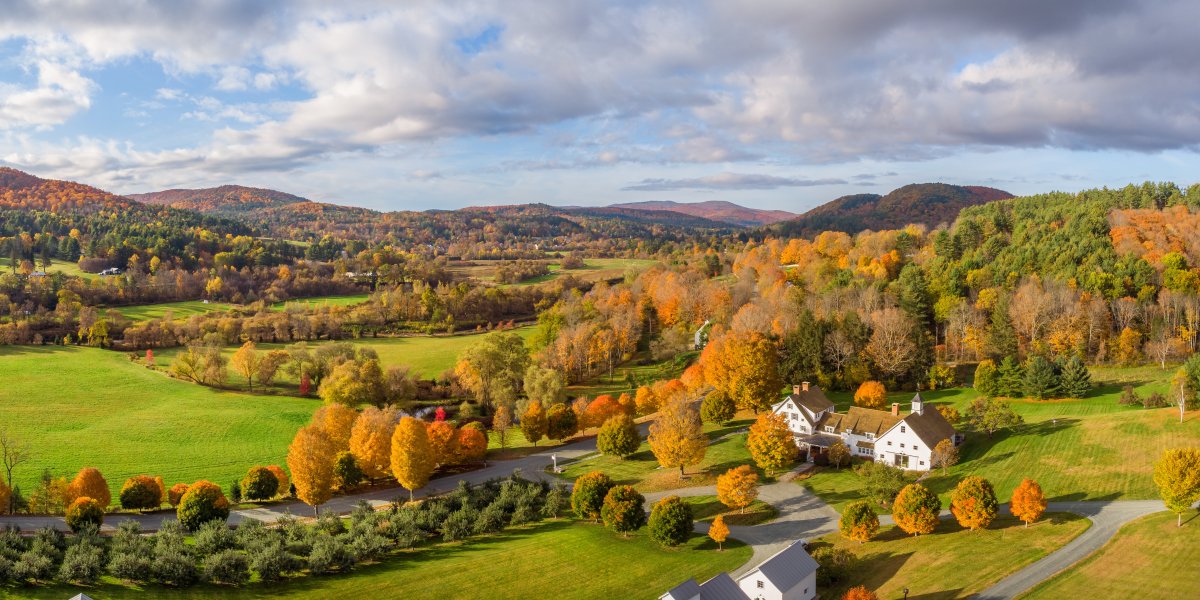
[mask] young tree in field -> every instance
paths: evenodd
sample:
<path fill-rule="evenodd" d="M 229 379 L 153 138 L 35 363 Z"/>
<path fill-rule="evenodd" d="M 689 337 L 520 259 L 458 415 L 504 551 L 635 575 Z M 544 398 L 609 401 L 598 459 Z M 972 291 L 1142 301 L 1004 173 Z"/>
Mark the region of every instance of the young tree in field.
<path fill-rule="evenodd" d="M 269 465 L 267 468 L 276 478 L 278 482 L 277 493 L 286 497 L 290 494 L 289 490 L 291 486 L 290 477 L 284 469 L 278 465 Z"/>
<path fill-rule="evenodd" d="M 472 422 L 458 429 L 457 455 L 456 464 L 472 464 L 484 462 L 488 446 L 487 436 L 481 425 L 477 422 Z"/>
<path fill-rule="evenodd" d="M 1069 398 L 1083 398 L 1091 390 L 1092 384 L 1090 374 L 1086 366 L 1079 356 L 1073 356 L 1063 364 L 1060 376 L 1059 387 L 1063 395 Z"/>
<path fill-rule="evenodd" d="M 1040 355 L 1035 355 L 1026 360 L 1024 383 L 1024 391 L 1027 396 L 1039 400 L 1054 397 L 1058 390 L 1059 377 L 1052 362 Z"/>
<path fill-rule="evenodd" d="M 993 398 L 976 398 L 967 409 L 966 415 L 973 427 L 980 431 L 986 432 L 989 437 L 999 430 L 1008 427 L 1013 427 L 1023 422 L 1022 418 L 1015 412 L 1007 402 Z"/>
<path fill-rule="evenodd" d="M 215 520 L 223 522 L 227 520 L 230 512 L 230 503 L 219 486 L 208 481 L 202 480 L 189 486 L 187 492 L 184 493 L 176 510 L 179 523 L 188 530 L 194 532 L 198 531 L 203 524 Z"/>
<path fill-rule="evenodd" d="M 312 425 L 322 430 L 329 439 L 335 446 L 338 451 L 349 449 L 349 442 L 354 424 L 359 415 L 358 411 L 346 405 L 338 403 L 330 403 L 322 406 L 315 411 L 311 420 Z"/>
<path fill-rule="evenodd" d="M 703 421 L 708 423 L 723 424 L 727 423 L 732 419 L 736 412 L 736 407 L 732 400 L 723 392 L 715 390 L 706 395 L 701 404 L 701 416 Z"/>
<path fill-rule="evenodd" d="M 848 464 L 851 460 L 852 456 L 850 449 L 844 442 L 839 440 L 830 445 L 828 452 L 828 459 L 830 463 L 839 469 L 844 465 Z"/>
<path fill-rule="evenodd" d="M 78 533 L 88 527 L 99 527 L 103 521 L 104 509 L 96 500 L 86 496 L 79 496 L 65 510 L 65 522 L 73 533 Z"/>
<path fill-rule="evenodd" d="M 979 362 L 974 373 L 974 378 L 973 387 L 981 396 L 988 397 L 999 395 L 1000 388 L 997 369 L 995 363 L 990 359 L 986 359 Z"/>
<path fill-rule="evenodd" d="M 1171 392 L 1173 397 L 1173 401 L 1177 406 L 1179 410 L 1179 422 L 1183 423 L 1184 421 L 1188 398 L 1194 395 L 1192 380 L 1189 376 L 1185 368 L 1181 368 L 1176 371 L 1171 381 Z"/>
<path fill-rule="evenodd" d="M 762 469 L 768 471 L 776 471 L 789 465 L 796 460 L 799 450 L 787 425 L 782 415 L 775 413 L 767 413 L 759 416 L 749 429 L 749 433 L 747 437 L 747 447 L 755 463 Z"/>
<path fill-rule="evenodd" d="M 5 427 L 0 427 L 0 460 L 5 470 L 7 485 L 10 491 L 13 487 L 13 471 L 20 465 L 30 460 L 31 456 L 28 445 Z M 11 497 L 0 508 L 9 514 L 12 514 Z"/>
<path fill-rule="evenodd" d="M 874 409 L 883 409 L 887 404 L 887 393 L 883 384 L 878 381 L 865 381 L 859 386 L 854 395 L 854 401 L 857 406 Z"/>
<path fill-rule="evenodd" d="M 728 527 L 725 523 L 723 515 L 718 515 L 713 521 L 710 526 L 708 533 L 709 538 L 718 544 L 718 551 L 723 551 L 723 542 L 727 539 L 730 532 Z"/>
<path fill-rule="evenodd" d="M 748 464 L 729 469 L 718 477 L 716 485 L 717 497 L 720 502 L 731 509 L 737 509 L 743 514 L 745 508 L 754 502 L 758 495 L 758 475 Z"/>
<path fill-rule="evenodd" d="M 958 449 L 950 438 L 940 440 L 931 453 L 931 463 L 933 467 L 942 469 L 944 476 L 948 468 L 957 464 L 959 457 Z"/>
<path fill-rule="evenodd" d="M 295 486 L 297 498 L 314 508 L 314 512 L 331 497 L 335 481 L 334 462 L 339 449 L 329 438 L 324 430 L 314 425 L 309 425 L 299 429 L 288 449 L 287 464 L 291 474 L 291 483 Z"/>
<path fill-rule="evenodd" d="M 603 473 L 598 471 L 594 471 L 578 477 L 574 484 L 571 496 L 571 507 L 576 516 L 582 519 L 599 520 L 604 500 L 610 489 L 614 487 L 613 480 Z"/>
<path fill-rule="evenodd" d="M 507 433 L 512 425 L 512 413 L 508 406 L 502 405 L 496 408 L 492 421 L 492 431 L 495 432 L 501 447 L 506 449 L 507 443 Z"/>
<path fill-rule="evenodd" d="M 1006 356 L 1001 362 L 997 369 L 997 396 L 1016 397 L 1020 396 L 1023 391 L 1024 379 L 1024 371 L 1022 365 L 1015 360 L 1013 356 Z"/>
<path fill-rule="evenodd" d="M 1041 487 L 1034 479 L 1025 478 L 1014 490 L 1011 500 L 1011 514 L 1024 522 L 1026 528 L 1032 522 L 1037 521 L 1043 514 L 1047 506 L 1047 501 Z"/>
<path fill-rule="evenodd" d="M 391 450 L 391 439 L 395 428 L 396 412 L 369 406 L 358 415 L 352 426 L 349 441 L 349 449 L 359 461 L 359 465 L 367 477 L 375 479 L 387 476 L 390 472 Z"/>
<path fill-rule="evenodd" d="M 611 418 L 602 425 L 597 436 L 597 449 L 605 455 L 616 456 L 623 459 L 635 453 L 640 445 L 641 440 L 632 417 L 627 414 L 621 414 Z"/>
<path fill-rule="evenodd" d="M 648 523 L 650 538 L 665 547 L 674 547 L 685 543 L 694 530 L 694 517 L 691 505 L 676 496 L 669 496 L 662 499 L 652 507 Z"/>
<path fill-rule="evenodd" d="M 252 501 L 260 501 L 272 499 L 279 491 L 279 481 L 267 467 L 261 466 L 255 466 L 250 469 L 240 483 L 243 498 Z"/>
<path fill-rule="evenodd" d="M 540 439 L 545 436 L 548 430 L 548 423 L 546 415 L 542 405 L 539 401 L 531 401 L 527 410 L 521 417 L 520 428 L 526 440 L 535 446 Z"/>
<path fill-rule="evenodd" d="M 701 420 L 698 412 L 684 396 L 680 395 L 668 402 L 660 409 L 658 418 L 650 425 L 648 440 L 651 449 L 659 463 L 664 468 L 678 467 L 680 479 L 684 476 L 684 467 L 701 463 L 707 450 L 708 438 L 703 433 Z"/>
<path fill-rule="evenodd" d="M 290 354 L 284 350 L 271 350 L 261 357 L 259 361 L 256 376 L 260 386 L 266 386 L 271 384 L 281 367 L 288 363 L 291 359 Z"/>
<path fill-rule="evenodd" d="M 895 522 L 902 530 L 911 535 L 931 534 L 938 524 L 941 505 L 937 495 L 924 486 L 918 483 L 905 486 L 896 497 L 893 503 L 893 518 Z"/>
<path fill-rule="evenodd" d="M 427 424 L 428 438 L 433 460 L 438 467 L 452 464 L 457 454 L 457 431 L 453 424 L 447 421 L 435 421 Z"/>
<path fill-rule="evenodd" d="M 578 421 L 575 412 L 568 406 L 562 403 L 559 403 L 552 406 L 546 413 L 547 433 L 547 437 L 552 440 L 559 441 L 566 439 L 574 435 L 578 430 Z"/>
<path fill-rule="evenodd" d="M 620 534 L 624 537 L 646 524 L 646 514 L 644 508 L 645 498 L 630 485 L 620 485 L 612 488 L 606 494 L 601 507 L 601 519 L 605 526 Z"/>
<path fill-rule="evenodd" d="M 634 401 L 637 412 L 637 414 L 642 416 L 651 414 L 657 411 L 660 403 L 660 398 L 655 394 L 654 389 L 650 386 L 640 386 L 635 393 Z"/>
<path fill-rule="evenodd" d="M 1177 514 L 1177 526 L 1182 526 L 1182 514 L 1191 509 L 1192 504 L 1200 499 L 1200 448 L 1173 448 L 1164 452 L 1154 467 L 1153 479 L 1167 508 Z"/>
<path fill-rule="evenodd" d="M 72 481 L 68 489 L 69 499 L 73 499 L 86 496 L 96 501 L 106 511 L 111 502 L 111 494 L 107 482 L 99 470 L 91 467 L 81 469 Z"/>
<path fill-rule="evenodd" d="M 400 484 L 409 490 L 411 502 L 414 497 L 414 491 L 426 485 L 436 466 L 435 460 L 425 424 L 420 420 L 410 417 L 403 417 L 395 429 L 391 444 L 391 467 L 393 475 Z"/>
<path fill-rule="evenodd" d="M 248 387 L 251 391 L 253 388 L 253 381 L 258 374 L 261 358 L 253 341 L 247 340 L 233 355 L 230 362 L 236 372 L 246 378 Z"/>
<path fill-rule="evenodd" d="M 839 529 L 842 535 L 848 539 L 862 543 L 868 541 L 877 534 L 880 526 L 878 517 L 874 509 L 865 501 L 858 501 L 847 506 L 839 520 Z"/>
<path fill-rule="evenodd" d="M 842 600 L 879 600 L 878 596 L 872 591 L 861 585 L 850 589 L 842 596 Z"/>
<path fill-rule="evenodd" d="M 122 508 L 129 510 L 142 510 L 158 508 L 161 503 L 161 494 L 158 483 L 151 477 L 144 475 L 139 475 L 127 479 L 123 485 L 118 497 Z"/>
<path fill-rule="evenodd" d="M 995 519 L 999 510 L 999 505 L 992 485 L 987 480 L 977 476 L 969 476 L 960 481 L 951 495 L 951 512 L 961 526 L 973 530 L 985 528 Z"/>

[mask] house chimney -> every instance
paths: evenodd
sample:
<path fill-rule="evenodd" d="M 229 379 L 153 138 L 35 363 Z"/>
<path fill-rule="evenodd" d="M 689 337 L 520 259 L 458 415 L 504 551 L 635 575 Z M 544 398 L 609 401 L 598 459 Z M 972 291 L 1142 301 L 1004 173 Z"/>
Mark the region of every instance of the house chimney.
<path fill-rule="evenodd" d="M 807 381 L 803 381 L 801 385 L 802 385 L 802 390 L 804 391 L 808 391 L 809 389 L 809 382 Z"/>
<path fill-rule="evenodd" d="M 923 413 L 923 399 L 918 392 L 912 400 L 911 411 L 913 414 L 922 415 Z"/>
<path fill-rule="evenodd" d="M 792 386 L 793 390 L 793 394 L 798 395 L 801 391 L 801 387 L 799 384 L 795 384 Z"/>
<path fill-rule="evenodd" d="M 891 412 L 893 416 L 899 416 L 900 403 L 893 403 L 892 406 Z"/>

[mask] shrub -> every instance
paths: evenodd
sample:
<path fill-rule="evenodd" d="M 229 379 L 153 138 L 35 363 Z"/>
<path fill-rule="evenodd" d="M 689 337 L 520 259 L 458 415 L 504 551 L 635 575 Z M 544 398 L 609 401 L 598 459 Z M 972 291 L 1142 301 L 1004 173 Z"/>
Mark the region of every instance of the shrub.
<path fill-rule="evenodd" d="M 250 566 L 264 582 L 275 582 L 281 580 L 286 574 L 297 572 L 303 568 L 303 562 L 299 559 L 286 551 L 280 543 L 275 543 L 263 547 L 250 553 Z"/>
<path fill-rule="evenodd" d="M 217 520 L 210 520 L 200 525 L 194 536 L 194 544 L 196 549 L 200 554 L 209 555 L 238 547 L 237 535 L 224 522 Z"/>
<path fill-rule="evenodd" d="M 235 505 L 242 501 L 243 497 L 241 485 L 239 481 L 235 480 L 230 484 L 229 491 L 229 497 Z"/>
<path fill-rule="evenodd" d="M 316 574 L 324 574 L 348 570 L 353 566 L 356 560 L 354 556 L 342 541 L 332 536 L 324 535 L 318 538 L 313 545 L 308 561 L 310 571 Z"/>
<path fill-rule="evenodd" d="M 92 498 L 83 496 L 75 499 L 67 509 L 65 519 L 67 525 L 72 531 L 77 533 L 89 525 L 99 526 L 103 523 L 104 512 L 99 502 Z"/>
<path fill-rule="evenodd" d="M 649 533 L 651 538 L 662 546 L 671 547 L 685 543 L 690 536 L 694 528 L 692 506 L 676 496 L 669 496 L 662 499 L 653 506 L 649 519 Z"/>
<path fill-rule="evenodd" d="M 701 418 L 705 423 L 725 424 L 732 420 L 736 412 L 736 407 L 733 401 L 724 393 L 718 390 L 714 390 L 705 396 L 701 404 Z"/>
<path fill-rule="evenodd" d="M 99 580 L 103 572 L 104 565 L 103 560 L 103 549 L 91 543 L 84 542 L 68 547 L 58 573 L 59 580 L 83 584 L 91 584 Z"/>
<path fill-rule="evenodd" d="M 477 512 L 469 508 L 464 508 L 450 514 L 446 519 L 442 525 L 443 540 L 447 542 L 461 540 L 471 535 L 475 522 Z"/>
<path fill-rule="evenodd" d="M 595 520 L 599 519 L 605 496 L 614 485 L 613 481 L 602 472 L 594 471 L 581 476 L 576 479 L 571 498 L 571 507 L 577 517 L 584 519 Z"/>
<path fill-rule="evenodd" d="M 161 502 L 161 491 L 158 484 L 154 478 L 144 475 L 137 475 L 126 480 L 119 494 L 119 500 L 122 507 L 128 510 L 141 510 L 157 508 Z"/>
<path fill-rule="evenodd" d="M 812 551 L 812 558 L 818 563 L 818 569 L 816 575 L 816 582 L 818 586 L 827 587 L 846 578 L 850 573 L 855 557 L 848 549 L 831 546 L 823 546 Z"/>
<path fill-rule="evenodd" d="M 506 523 L 506 514 L 503 506 L 497 502 L 493 502 L 480 512 L 474 524 L 474 532 L 478 534 L 490 533 L 494 533 L 502 530 Z"/>
<path fill-rule="evenodd" d="M 109 571 L 113 576 L 126 581 L 135 582 L 141 582 L 150 579 L 152 572 L 152 562 L 146 555 L 133 552 L 120 552 L 112 551 L 108 567 Z"/>
<path fill-rule="evenodd" d="M 181 587 L 191 585 L 197 582 L 200 574 L 194 559 L 178 548 L 171 548 L 160 551 L 156 551 L 152 571 L 154 579 L 161 584 Z"/>
<path fill-rule="evenodd" d="M 877 594 L 861 585 L 850 589 L 842 596 L 842 600 L 878 600 Z"/>
<path fill-rule="evenodd" d="M 54 571 L 54 559 L 41 552 L 32 549 L 21 554 L 12 567 L 12 578 L 19 581 L 47 581 L 53 577 Z"/>
<path fill-rule="evenodd" d="M 204 562 L 204 573 L 208 580 L 217 583 L 240 585 L 250 580 L 249 561 L 243 553 L 233 550 L 223 550 L 207 557 Z"/>
<path fill-rule="evenodd" d="M 334 473 L 337 479 L 339 488 L 348 488 L 356 486 L 365 479 L 365 475 L 353 454 L 348 451 L 342 451 L 336 456 L 334 467 Z"/>
<path fill-rule="evenodd" d="M 181 525 L 191 531 L 195 531 L 205 522 L 215 520 L 223 522 L 229 517 L 230 505 L 224 494 L 218 486 L 208 481 L 202 480 L 191 485 L 181 499 L 177 508 L 177 517 Z"/>
<path fill-rule="evenodd" d="M 185 483 L 177 483 L 168 490 L 168 501 L 171 506 L 176 507 L 178 506 L 183 496 L 187 491 L 189 486 Z"/>
<path fill-rule="evenodd" d="M 636 426 L 632 418 L 626 414 L 620 414 L 611 418 L 602 425 L 597 437 L 597 450 L 606 455 L 617 456 L 623 459 L 636 452 L 641 442 Z"/>
<path fill-rule="evenodd" d="M 973 387 L 980 395 L 988 397 L 999 395 L 999 385 L 997 369 L 995 363 L 989 359 L 985 359 L 977 365 L 974 375 Z"/>
<path fill-rule="evenodd" d="M 251 468 L 241 482 L 242 495 L 246 500 L 255 501 L 267 500 L 274 497 L 279 492 L 279 479 L 267 467 L 257 466 Z"/>
<path fill-rule="evenodd" d="M 542 510 L 542 516 L 549 518 L 557 518 L 563 510 L 570 508 L 570 498 L 564 483 L 558 482 L 546 493 Z"/>
<path fill-rule="evenodd" d="M 646 516 L 644 508 L 644 497 L 631 486 L 627 485 L 612 487 L 607 493 L 604 499 L 601 510 L 601 519 L 605 526 L 627 537 L 629 533 L 636 530 L 646 524 Z"/>

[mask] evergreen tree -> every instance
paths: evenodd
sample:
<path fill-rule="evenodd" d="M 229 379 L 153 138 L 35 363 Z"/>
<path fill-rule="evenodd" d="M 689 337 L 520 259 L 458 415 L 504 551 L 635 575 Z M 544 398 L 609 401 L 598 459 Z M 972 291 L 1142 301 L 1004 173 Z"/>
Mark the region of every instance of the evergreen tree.
<path fill-rule="evenodd" d="M 1054 396 L 1059 390 L 1059 377 L 1054 364 L 1044 357 L 1039 355 L 1035 355 L 1026 360 L 1024 380 L 1024 390 L 1026 395 L 1039 400 Z"/>
<path fill-rule="evenodd" d="M 909 263 L 903 267 L 896 281 L 897 294 L 900 306 L 912 318 L 923 326 L 928 326 L 931 322 L 931 304 L 929 287 L 922 268 L 913 263 Z"/>
<path fill-rule="evenodd" d="M 999 394 L 999 385 L 998 372 L 995 363 L 990 359 L 985 359 L 978 364 L 975 370 L 973 388 L 981 395 L 989 397 Z"/>
<path fill-rule="evenodd" d="M 1021 365 L 1011 356 L 1006 356 L 1001 362 L 998 368 L 997 374 L 998 378 L 997 395 L 1009 397 L 1017 397 L 1021 395 L 1024 385 L 1024 374 Z"/>
<path fill-rule="evenodd" d="M 1060 390 L 1063 395 L 1070 398 L 1082 398 L 1090 391 L 1092 384 L 1089 371 L 1079 356 L 1074 356 L 1062 365 L 1059 381 Z"/>
<path fill-rule="evenodd" d="M 1001 296 L 993 307 L 990 326 L 988 330 L 987 343 L 988 354 L 995 358 L 1000 358 L 1015 355 L 1018 349 L 1017 336 L 1009 315 L 1009 298 Z"/>

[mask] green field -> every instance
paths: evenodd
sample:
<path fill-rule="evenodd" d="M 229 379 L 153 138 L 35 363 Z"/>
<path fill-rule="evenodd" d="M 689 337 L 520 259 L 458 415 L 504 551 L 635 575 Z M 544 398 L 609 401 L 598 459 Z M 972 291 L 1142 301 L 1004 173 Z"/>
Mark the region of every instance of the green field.
<path fill-rule="evenodd" d="M 1177 527 L 1174 513 L 1163 512 L 1147 516 L 1127 524 L 1103 547 L 1079 563 L 1036 587 L 1021 598 L 1036 599 L 1077 598 L 1103 590 L 1104 597 L 1152 600 L 1168 600 L 1197 596 L 1198 590 L 1194 567 L 1200 559 L 1200 528 L 1194 514 L 1184 516 L 1193 518 L 1181 528 Z"/>
<path fill-rule="evenodd" d="M 863 544 L 847 540 L 836 533 L 820 538 L 813 545 L 834 545 L 847 548 L 858 557 L 848 578 L 829 588 L 819 588 L 822 599 L 840 598 L 848 588 L 862 584 L 882 598 L 900 598 L 905 587 L 909 589 L 909 597 L 945 600 L 968 597 L 1066 544 L 1087 529 L 1091 523 L 1085 518 L 1074 515 L 1056 513 L 1027 528 L 1013 518 L 999 518 L 987 529 L 975 531 L 962 529 L 953 519 L 943 519 L 933 534 L 911 537 L 895 527 L 883 527 L 876 538 Z M 1104 597 L 1136 597 L 1104 594 Z"/>
<path fill-rule="evenodd" d="M 119 307 L 115 308 L 119 313 L 135 322 L 163 318 L 169 313 L 176 319 L 186 318 L 193 315 L 209 313 L 215 311 L 226 311 L 234 306 L 230 304 L 217 302 L 205 302 L 201 300 L 184 301 Z"/>
<path fill-rule="evenodd" d="M 363 303 L 370 299 L 370 294 L 356 294 L 354 295 L 324 296 L 320 297 L 294 299 L 275 303 L 270 306 L 273 310 L 285 310 L 291 307 L 312 308 L 324 306 L 351 306 Z"/>
<path fill-rule="evenodd" d="M 256 464 L 282 464 L 289 444 L 297 428 L 308 420 L 318 401 L 286 397 L 256 396 L 217 390 L 179 381 L 130 361 L 125 354 L 93 348 L 68 347 L 0 346 L 0 422 L 30 445 L 33 460 L 16 470 L 16 481 L 26 493 L 31 490 L 44 467 L 64 476 L 90 465 L 101 469 L 115 493 L 126 478 L 138 474 L 162 475 L 168 483 L 188 482 L 207 477 L 223 486 Z"/>
<path fill-rule="evenodd" d="M 546 596 L 550 590 L 555 598 L 580 600 L 639 596 L 654 597 L 690 577 L 703 580 L 749 561 L 751 549 L 736 542 L 727 542 L 721 553 L 708 538 L 697 535 L 679 549 L 663 550 L 648 539 L 643 530 L 627 540 L 597 525 L 562 520 L 546 522 L 464 542 L 439 544 L 413 551 L 403 551 L 377 564 L 363 567 L 344 575 L 301 578 L 268 587 L 252 584 L 239 588 L 204 585 L 182 590 L 152 586 L 135 589 L 110 580 L 89 589 L 66 586 L 40 587 L 0 587 L 0 598 L 41 598 L 61 600 L 82 591 L 98 599 L 116 600 L 148 597 L 190 599 L 231 598 L 403 598 L 415 600 L 491 598 L 516 600 Z"/>
<path fill-rule="evenodd" d="M 681 498 L 692 507 L 694 520 L 702 522 L 711 522 L 719 515 L 724 515 L 725 523 L 730 526 L 749 526 L 762 524 L 770 521 L 778 516 L 778 511 L 770 505 L 760 500 L 755 500 L 743 510 L 730 509 L 719 501 L 718 496 L 692 496 Z"/>
<path fill-rule="evenodd" d="M 74 276 L 86 278 L 98 278 L 99 275 L 91 273 L 86 273 L 80 270 L 77 263 L 56 259 L 52 259 L 49 273 L 60 272 L 68 276 Z M 6 270 L 10 268 L 10 260 L 7 256 L 0 258 L 0 271 Z M 35 271 L 40 271 L 42 267 L 40 258 L 34 262 L 35 266 Z"/>
<path fill-rule="evenodd" d="M 1165 392 L 1172 369 L 1162 370 L 1154 366 L 1123 369 L 1093 369 L 1094 377 L 1099 385 L 1087 398 L 1076 400 L 1013 400 L 1012 405 L 1026 423 L 1010 431 L 997 432 L 991 439 L 984 434 L 970 432 L 961 451 L 961 461 L 944 476 L 937 470 L 923 482 L 941 495 L 945 503 L 953 486 L 966 475 L 979 475 L 990 480 L 1004 501 L 1025 476 L 1037 479 L 1051 500 L 1089 500 L 1142 499 L 1158 497 L 1152 481 L 1152 464 L 1165 448 L 1200 445 L 1200 411 L 1188 413 L 1185 423 L 1179 424 L 1177 410 L 1169 408 L 1151 409 L 1118 405 L 1122 385 L 1129 383 L 1143 396 L 1155 391 Z M 825 470 L 802 483 L 837 507 L 861 496 L 856 475 Z M 975 395 L 972 389 L 956 389 L 921 393 L 929 402 L 954 404 L 961 412 Z M 907 411 L 912 392 L 892 396 Z M 839 398 L 839 410 L 843 410 L 843 399 Z"/>
<path fill-rule="evenodd" d="M 631 269 L 638 271 L 645 270 L 659 261 L 644 259 L 610 258 L 585 258 L 583 267 L 576 269 L 561 269 L 561 259 L 548 259 L 542 262 L 547 263 L 549 273 L 511 284 L 501 284 L 500 287 L 519 287 L 537 285 L 553 281 L 565 274 L 570 274 L 583 280 L 593 282 L 603 280 L 622 278 Z M 477 260 L 464 265 L 453 266 L 451 270 L 458 276 L 486 283 L 495 283 L 495 270 L 500 261 Z"/>

